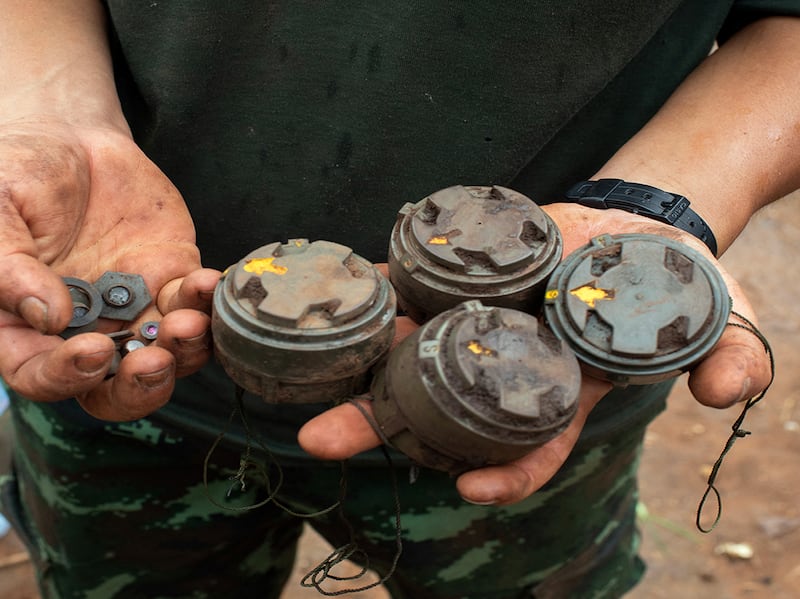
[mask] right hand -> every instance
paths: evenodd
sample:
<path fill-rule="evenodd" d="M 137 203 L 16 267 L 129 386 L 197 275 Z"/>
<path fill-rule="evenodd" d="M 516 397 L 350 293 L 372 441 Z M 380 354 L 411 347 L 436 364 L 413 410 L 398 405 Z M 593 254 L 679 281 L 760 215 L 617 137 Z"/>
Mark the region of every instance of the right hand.
<path fill-rule="evenodd" d="M 583 375 L 576 416 L 565 430 L 553 439 L 522 457 L 506 464 L 483 467 L 461 474 L 456 481 L 456 488 L 465 500 L 482 505 L 509 505 L 520 501 L 534 493 L 553 477 L 566 461 L 577 441 L 590 412 L 612 388 L 609 382 Z M 712 352 L 691 371 L 690 387 L 697 400 L 705 405 L 723 408 L 757 395 L 770 381 L 770 369 L 768 357 L 759 339 L 747 331 L 729 326 Z M 597 210 L 565 203 L 546 206 L 546 210 L 556 223 L 564 238 L 564 255 L 568 255 L 594 237 L 606 233 L 614 234 L 638 232 L 665 236 L 686 243 L 713 260 L 707 248 L 694 237 L 675 228 L 643 217 L 616 210 Z M 343 403 L 317 416 L 304 425 L 298 435 L 299 443 L 308 453 L 321 459 L 340 460 L 379 445 L 381 441 L 360 411 L 349 403 Z M 728 287 L 735 309 L 752 321 L 756 316 L 739 286 L 719 267 Z M 398 319 L 398 340 L 413 331 L 413 325 Z M 369 402 L 362 402 L 363 409 L 370 411 Z"/>
<path fill-rule="evenodd" d="M 177 189 L 134 143 L 127 131 L 75 126 L 48 119 L 27 119 L 0 125 L 0 348 L 0 375 L 11 388 L 33 401 L 53 401 L 75 396 L 88 413 L 105 420 L 130 420 L 144 416 L 162 406 L 170 398 L 175 378 L 197 370 L 209 357 L 209 324 L 210 298 L 220 273 L 201 267 L 190 215 Z M 139 320 L 161 320 L 158 342 L 125 356 L 115 377 L 105 380 L 114 354 L 114 344 L 104 333 L 122 328 L 122 322 L 101 321 L 97 333 L 82 334 L 65 341 L 56 335 L 65 328 L 72 316 L 71 300 L 61 276 L 71 276 L 94 282 L 106 271 L 142 274 L 155 301 Z"/>

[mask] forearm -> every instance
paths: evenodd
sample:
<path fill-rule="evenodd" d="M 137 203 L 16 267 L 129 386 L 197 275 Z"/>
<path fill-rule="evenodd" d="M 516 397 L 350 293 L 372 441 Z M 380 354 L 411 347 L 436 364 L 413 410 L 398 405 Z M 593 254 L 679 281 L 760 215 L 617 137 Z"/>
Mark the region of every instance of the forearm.
<path fill-rule="evenodd" d="M 654 118 L 601 168 L 594 178 L 610 177 L 648 184 L 689 197 L 693 208 L 711 225 L 722 252 L 736 238 L 754 212 L 764 205 L 800 187 L 800 68 L 800 19 L 770 18 L 758 22 L 741 31 L 705 61 L 678 89 Z"/>
<path fill-rule="evenodd" d="M 127 132 L 127 125 L 121 111 L 115 89 L 106 33 L 105 16 L 101 3 L 96 0 L 4 0 L 0 5 L 0 49 L 0 123 L 18 120 L 55 118 L 75 125 L 112 127 Z"/>

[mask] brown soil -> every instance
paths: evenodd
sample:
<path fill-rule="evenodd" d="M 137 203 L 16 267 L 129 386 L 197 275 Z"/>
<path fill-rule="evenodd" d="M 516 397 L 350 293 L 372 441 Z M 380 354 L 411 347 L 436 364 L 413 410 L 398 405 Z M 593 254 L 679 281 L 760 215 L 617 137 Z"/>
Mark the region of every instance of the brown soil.
<path fill-rule="evenodd" d="M 691 598 L 742 599 L 747 598 L 794 599 L 800 596 L 800 477 L 797 464 L 800 448 L 800 372 L 793 344 L 800 331 L 800 312 L 794 304 L 800 292 L 800 192 L 762 211 L 722 260 L 747 291 L 759 315 L 761 328 L 774 348 L 777 366 L 775 383 L 764 401 L 750 412 L 744 427 L 753 434 L 738 441 L 721 468 L 717 485 L 722 495 L 724 511 L 719 526 L 708 536 L 694 529 L 695 511 L 710 470 L 725 442 L 739 409 L 717 411 L 699 406 L 687 391 L 685 381 L 679 383 L 671 399 L 669 409 L 652 426 L 647 436 L 641 476 L 643 553 L 650 569 L 643 583 L 629 595 L 632 599 Z M 7 599 L 33 599 L 38 598 L 24 551 L 13 534 L 0 541 L 0 597 Z M 283 594 L 283 599 L 319 599 L 317 591 L 299 588 L 299 577 L 327 555 L 328 547 L 310 531 L 304 535 L 294 577 Z M 388 597 L 382 588 L 349 596 L 372 599 Z M 707 513 L 714 512 L 713 500 Z"/>

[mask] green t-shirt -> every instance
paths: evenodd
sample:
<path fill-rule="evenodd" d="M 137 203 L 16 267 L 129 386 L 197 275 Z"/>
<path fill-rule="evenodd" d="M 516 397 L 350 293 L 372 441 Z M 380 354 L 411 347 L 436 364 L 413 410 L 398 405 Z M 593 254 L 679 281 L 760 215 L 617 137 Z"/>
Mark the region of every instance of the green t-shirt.
<path fill-rule="evenodd" d="M 369 0 L 346 2 L 208 2 L 204 0 L 136 3 L 114 0 L 107 2 L 116 44 L 115 63 L 124 108 L 139 144 L 182 191 L 195 219 L 205 263 L 221 269 L 265 243 L 299 237 L 340 241 L 371 261 L 385 261 L 388 235 L 399 207 L 453 184 L 510 185 L 542 203 L 556 198 L 571 183 L 589 176 L 656 111 L 679 82 L 707 55 L 731 12 L 738 25 L 766 9 L 799 12 L 798 2 L 759 2 L 652 0 L 499 2 L 443 1 L 392 3 Z"/>
<path fill-rule="evenodd" d="M 325 239 L 342 243 L 374 262 L 385 261 L 389 233 L 399 207 L 453 184 L 498 184 L 516 188 L 542 204 L 557 198 L 570 183 L 588 177 L 655 113 L 678 84 L 707 55 L 716 39 L 723 41 L 744 24 L 768 14 L 800 14 L 800 1 L 651 0 L 499 2 L 441 1 L 394 3 L 366 0 L 342 2 L 278 1 L 209 2 L 201 0 L 137 3 L 108 0 L 116 73 L 123 106 L 138 143 L 182 191 L 195 220 L 204 263 L 221 269 L 266 243 L 294 238 Z M 218 406 L 208 406 L 209 388 L 229 396 L 229 383 L 194 380 L 185 384 L 163 416 L 219 431 Z M 632 391 L 621 391 L 617 402 L 601 402 L 592 419 L 599 422 L 624 410 L 652 414 L 655 408 Z M 298 420 L 297 412 L 284 406 L 264 418 Z M 253 400 L 254 411 L 271 412 Z"/>

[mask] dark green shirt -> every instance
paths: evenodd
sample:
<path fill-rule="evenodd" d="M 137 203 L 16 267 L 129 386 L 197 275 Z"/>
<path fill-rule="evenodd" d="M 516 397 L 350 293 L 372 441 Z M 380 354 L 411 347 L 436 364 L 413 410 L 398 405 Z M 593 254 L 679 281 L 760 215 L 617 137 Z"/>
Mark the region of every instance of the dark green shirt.
<path fill-rule="evenodd" d="M 108 1 L 116 47 L 115 58 L 122 102 L 139 144 L 183 192 L 197 224 L 199 242 L 206 264 L 222 268 L 265 243 L 296 237 L 339 241 L 371 260 L 384 262 L 389 231 L 399 207 L 452 184 L 500 184 L 514 187 L 542 203 L 554 199 L 570 183 L 590 175 L 655 112 L 679 82 L 708 54 L 716 37 L 768 10 L 800 12 L 798 1 L 738 2 L 715 0 L 545 0 L 522 2 L 430 1 L 274 1 L 210 2 L 203 0 L 142 2 Z"/>

